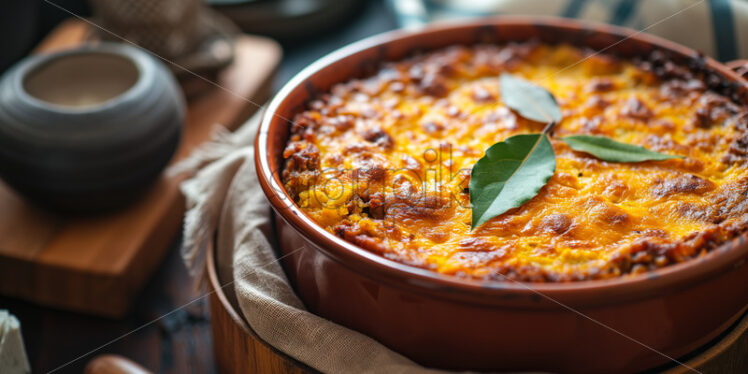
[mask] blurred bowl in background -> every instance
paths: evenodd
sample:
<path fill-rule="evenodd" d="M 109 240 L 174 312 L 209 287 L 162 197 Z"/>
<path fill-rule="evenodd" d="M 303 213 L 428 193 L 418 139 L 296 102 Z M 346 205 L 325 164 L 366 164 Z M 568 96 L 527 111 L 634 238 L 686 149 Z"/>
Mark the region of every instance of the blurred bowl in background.
<path fill-rule="evenodd" d="M 133 200 L 154 181 L 176 151 L 184 120 L 185 106 L 182 94 L 168 69 L 144 51 L 124 44 L 102 43 L 48 55 L 28 57 L 10 69 L 0 80 L 0 177 L 20 193 L 43 206 L 57 210 L 77 212 L 101 211 L 116 208 Z"/>
<path fill-rule="evenodd" d="M 351 18 L 363 8 L 364 2 L 357 0 L 205 0 L 203 1 L 232 21 L 246 33 L 264 35 L 285 42 L 298 42 L 319 36 L 334 29 Z"/>

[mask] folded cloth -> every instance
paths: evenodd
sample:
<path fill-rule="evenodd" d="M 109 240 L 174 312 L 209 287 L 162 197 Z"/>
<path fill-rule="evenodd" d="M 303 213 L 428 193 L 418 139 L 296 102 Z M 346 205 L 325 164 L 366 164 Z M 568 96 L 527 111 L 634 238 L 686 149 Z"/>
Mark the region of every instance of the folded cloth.
<path fill-rule="evenodd" d="M 748 59 L 748 1 L 742 0 L 539 0 L 389 0 L 401 26 L 406 27 L 419 27 L 427 22 L 490 16 L 495 15 L 530 15 L 559 16 L 626 26 L 668 39 L 705 53 L 724 62 L 737 59 Z"/>
<path fill-rule="evenodd" d="M 288 355 L 313 368 L 326 373 L 436 373 L 441 372 L 424 368 L 366 336 L 308 312 L 291 287 L 274 251 L 270 208 L 260 187 L 255 173 L 252 143 L 259 123 L 258 114 L 232 135 L 219 131 L 214 142 L 172 172 L 201 168 L 194 176 L 180 186 L 187 200 L 187 211 L 185 219 L 183 256 L 188 267 L 197 274 L 203 271 L 206 245 L 215 238 L 220 280 L 227 289 L 232 285 L 243 316 L 255 333 L 266 342 Z"/>
<path fill-rule="evenodd" d="M 31 372 L 25 350 L 19 322 L 17 318 L 6 310 L 0 310 L 0 373 L 9 374 L 25 374 Z"/>

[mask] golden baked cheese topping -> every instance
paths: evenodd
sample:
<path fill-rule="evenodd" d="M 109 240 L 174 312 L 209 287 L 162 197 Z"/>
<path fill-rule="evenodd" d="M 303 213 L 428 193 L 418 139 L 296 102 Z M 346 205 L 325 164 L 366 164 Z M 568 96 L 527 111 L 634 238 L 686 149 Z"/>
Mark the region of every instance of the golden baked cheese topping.
<path fill-rule="evenodd" d="M 566 45 L 553 46 L 525 43 L 502 46 L 452 47 L 383 66 L 375 76 L 338 84 L 295 117 L 284 159 L 283 183 L 300 208 L 321 226 L 348 241 L 393 260 L 447 274 L 499 280 L 508 278 L 526 281 L 564 281 L 606 278 L 645 271 L 698 256 L 745 231 L 748 208 L 748 168 L 748 116 L 746 108 L 711 90 L 689 71 L 661 58 L 634 63 L 603 54 L 597 55 Z M 541 131 L 545 125 L 524 119 L 503 105 L 498 78 L 505 71 L 548 89 L 556 98 L 565 118 L 555 128 L 554 139 L 573 134 L 599 135 L 685 158 L 635 163 L 611 163 L 571 149 L 562 141 L 551 139 L 557 159 L 556 173 L 536 197 L 472 230 L 468 185 L 471 168 L 490 146 L 514 135 Z"/>

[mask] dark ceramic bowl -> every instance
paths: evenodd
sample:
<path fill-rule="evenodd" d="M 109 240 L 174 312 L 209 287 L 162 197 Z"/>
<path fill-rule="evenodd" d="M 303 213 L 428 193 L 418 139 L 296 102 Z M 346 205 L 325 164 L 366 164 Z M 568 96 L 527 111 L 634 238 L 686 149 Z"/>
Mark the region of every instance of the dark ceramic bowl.
<path fill-rule="evenodd" d="M 169 71 L 158 61 L 139 49 L 122 44 L 104 43 L 48 55 L 28 57 L 7 72 L 0 81 L 0 177 L 23 195 L 44 206 L 67 211 L 103 210 L 123 205 L 136 197 L 156 178 L 175 152 L 180 137 L 185 109 L 182 94 Z"/>
<path fill-rule="evenodd" d="M 731 96 L 734 100 L 747 104 L 746 81 L 726 66 L 679 45 L 627 29 L 556 19 L 532 18 L 499 18 L 463 24 L 431 27 L 414 33 L 399 31 L 363 40 L 322 58 L 292 79 L 268 105 L 256 141 L 256 166 L 260 182 L 277 215 L 277 227 L 284 268 L 301 299 L 312 312 L 366 334 L 410 358 L 429 367 L 482 370 L 538 370 L 558 372 L 637 372 L 676 360 L 718 336 L 748 308 L 748 245 L 742 236 L 699 258 L 640 275 L 607 280 L 544 284 L 480 281 L 448 276 L 391 261 L 342 240 L 317 225 L 294 204 L 278 178 L 282 169 L 282 154 L 289 132 L 288 118 L 293 118 L 313 96 L 329 89 L 333 84 L 374 73 L 380 61 L 401 59 L 416 51 L 430 50 L 455 44 L 500 43 L 538 39 L 547 43 L 564 42 L 628 58 L 647 57 L 653 50 L 662 51 L 676 62 L 707 74 L 706 84 Z"/>

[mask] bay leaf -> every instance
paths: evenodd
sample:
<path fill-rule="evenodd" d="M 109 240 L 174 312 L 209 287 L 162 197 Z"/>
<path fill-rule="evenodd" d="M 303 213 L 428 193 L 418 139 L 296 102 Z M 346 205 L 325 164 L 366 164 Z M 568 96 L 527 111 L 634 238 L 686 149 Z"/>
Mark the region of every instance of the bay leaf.
<path fill-rule="evenodd" d="M 557 123 L 561 121 L 562 117 L 561 110 L 554 96 L 546 89 L 521 78 L 512 75 L 504 72 L 500 77 L 500 83 L 502 99 L 506 106 L 515 111 L 523 117 L 537 122 L 548 123 Z"/>
<path fill-rule="evenodd" d="M 590 154 L 601 160 L 613 162 L 638 162 L 655 160 L 655 161 L 679 158 L 683 158 L 683 156 L 665 154 L 649 150 L 641 146 L 618 142 L 610 138 L 603 136 L 581 135 L 573 135 L 560 138 L 574 150 Z"/>
<path fill-rule="evenodd" d="M 488 148 L 484 156 L 476 162 L 472 170 L 469 186 L 470 198 L 472 206 L 472 229 L 509 210 L 520 206 L 535 196 L 555 172 L 556 161 L 554 152 L 547 134 L 545 132 L 538 134 L 525 134 L 513 136 Z"/>

